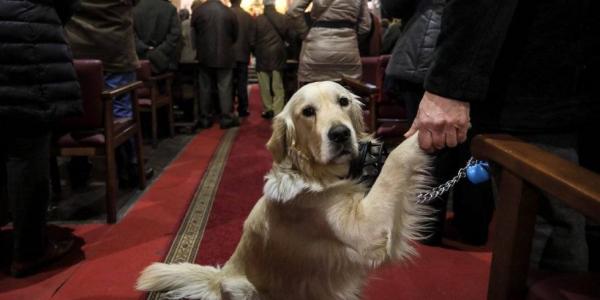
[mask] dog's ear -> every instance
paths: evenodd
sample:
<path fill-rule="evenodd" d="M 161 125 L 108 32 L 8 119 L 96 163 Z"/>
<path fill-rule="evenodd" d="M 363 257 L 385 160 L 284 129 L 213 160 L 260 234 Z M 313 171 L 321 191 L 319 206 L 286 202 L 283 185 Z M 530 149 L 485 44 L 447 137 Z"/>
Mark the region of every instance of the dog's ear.
<path fill-rule="evenodd" d="M 266 145 L 267 149 L 272 153 L 273 159 L 277 164 L 284 160 L 287 155 L 287 126 L 284 118 L 280 116 L 276 116 L 273 120 L 272 130 L 272 134 L 269 140 Z"/>
<path fill-rule="evenodd" d="M 358 140 L 370 139 L 370 135 L 366 131 L 366 127 L 364 121 L 364 112 L 363 108 L 364 104 L 360 101 L 360 97 L 351 93 L 350 93 L 350 99 L 352 99 L 352 103 L 350 111 L 350 117 L 357 135 Z"/>

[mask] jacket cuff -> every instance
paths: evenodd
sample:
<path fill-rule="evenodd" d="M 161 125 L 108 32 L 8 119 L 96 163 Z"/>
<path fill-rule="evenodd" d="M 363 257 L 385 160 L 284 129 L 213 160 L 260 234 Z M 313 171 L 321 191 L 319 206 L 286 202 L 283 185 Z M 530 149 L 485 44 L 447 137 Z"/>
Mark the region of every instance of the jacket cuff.
<path fill-rule="evenodd" d="M 443 74 L 437 72 L 433 69 L 431 69 L 425 80 L 424 85 L 424 89 L 429 92 L 444 97 L 470 103 L 484 101 L 486 97 L 489 84 L 489 79 L 485 76 L 478 76 L 458 71 L 448 71 Z"/>

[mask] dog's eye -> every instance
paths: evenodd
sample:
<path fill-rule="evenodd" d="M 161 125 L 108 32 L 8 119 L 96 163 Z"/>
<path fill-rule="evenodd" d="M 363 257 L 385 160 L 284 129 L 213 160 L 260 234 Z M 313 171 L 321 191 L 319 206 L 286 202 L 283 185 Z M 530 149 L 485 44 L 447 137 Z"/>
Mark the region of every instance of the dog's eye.
<path fill-rule="evenodd" d="M 345 97 L 341 97 L 338 101 L 341 106 L 344 107 L 345 107 L 349 105 L 349 99 Z"/>
<path fill-rule="evenodd" d="M 314 116 L 316 113 L 315 108 L 312 106 L 307 106 L 302 110 L 302 114 L 307 117 Z"/>

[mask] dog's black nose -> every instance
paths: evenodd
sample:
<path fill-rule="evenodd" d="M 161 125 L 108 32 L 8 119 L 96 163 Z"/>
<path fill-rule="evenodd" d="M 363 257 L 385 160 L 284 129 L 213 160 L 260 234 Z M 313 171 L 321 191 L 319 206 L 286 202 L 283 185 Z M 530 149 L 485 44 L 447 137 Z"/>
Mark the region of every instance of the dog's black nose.
<path fill-rule="evenodd" d="M 328 133 L 328 137 L 332 142 L 339 143 L 343 143 L 347 141 L 350 137 L 350 130 L 347 126 L 343 125 L 336 125 L 330 129 Z"/>

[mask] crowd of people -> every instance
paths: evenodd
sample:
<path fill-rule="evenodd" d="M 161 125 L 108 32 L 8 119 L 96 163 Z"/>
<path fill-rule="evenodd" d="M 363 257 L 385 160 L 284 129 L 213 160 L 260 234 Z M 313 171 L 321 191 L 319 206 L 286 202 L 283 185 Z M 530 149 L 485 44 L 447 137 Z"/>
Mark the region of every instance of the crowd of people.
<path fill-rule="evenodd" d="M 199 93 L 198 128 L 210 128 L 217 119 L 221 129 L 240 126 L 240 119 L 250 114 L 248 103 L 248 68 L 253 55 L 263 104 L 261 116 L 270 120 L 285 107 L 284 71 L 293 45 L 301 45 L 298 55 L 297 86 L 324 80 L 340 81 L 344 77 L 360 79 L 362 75 L 361 56 L 392 53 L 386 72 L 385 90 L 404 103 L 412 126 L 406 136 L 418 134 L 421 148 L 436 155 L 434 176 L 444 182 L 469 156 L 469 140 L 475 133 L 508 132 L 576 162 L 587 137 L 580 132 L 595 132 L 594 116 L 598 114 L 600 105 L 593 92 L 593 77 L 599 65 L 599 25 L 595 14 L 598 5 L 595 1 L 577 0 L 566 2 L 521 1 L 411 0 L 383 0 L 383 22 L 369 9 L 367 0 L 295 0 L 284 15 L 276 10 L 274 0 L 264 0 L 262 14 L 254 17 L 240 7 L 241 0 L 230 0 L 231 8 L 217 0 L 195 1 L 190 10 L 179 10 L 167 0 L 70 0 L 58 1 L 36 0 L 14 1 L 0 0 L 0 133 L 6 143 L 0 150 L 0 225 L 12 218 L 15 238 L 11 274 L 22 276 L 66 253 L 73 241 L 53 241 L 45 235 L 45 217 L 49 193 L 49 151 L 52 125 L 63 118 L 81 113 L 81 93 L 72 63 L 73 59 L 99 59 L 103 64 L 105 89 L 110 89 L 135 81 L 140 58 L 149 60 L 155 73 L 177 70 L 179 62 L 197 64 Z M 592 227 L 586 218 L 549 197 L 543 206 L 537 226 L 533 257 L 536 265 L 561 270 L 586 270 L 589 262 L 585 230 Z M 461 185 L 455 188 L 453 200 L 456 227 L 467 242 L 478 245 L 485 244 L 494 205 L 493 186 Z M 119 179 L 134 185 L 138 160 L 131 141 L 118 148 Z M 443 199 L 434 204 L 438 212 L 426 243 L 440 244 L 447 203 Z M 132 117 L 131 96 L 122 96 L 114 101 L 112 114 L 119 118 Z M 71 160 L 73 181 L 87 177 L 92 166 L 84 157 Z"/>

